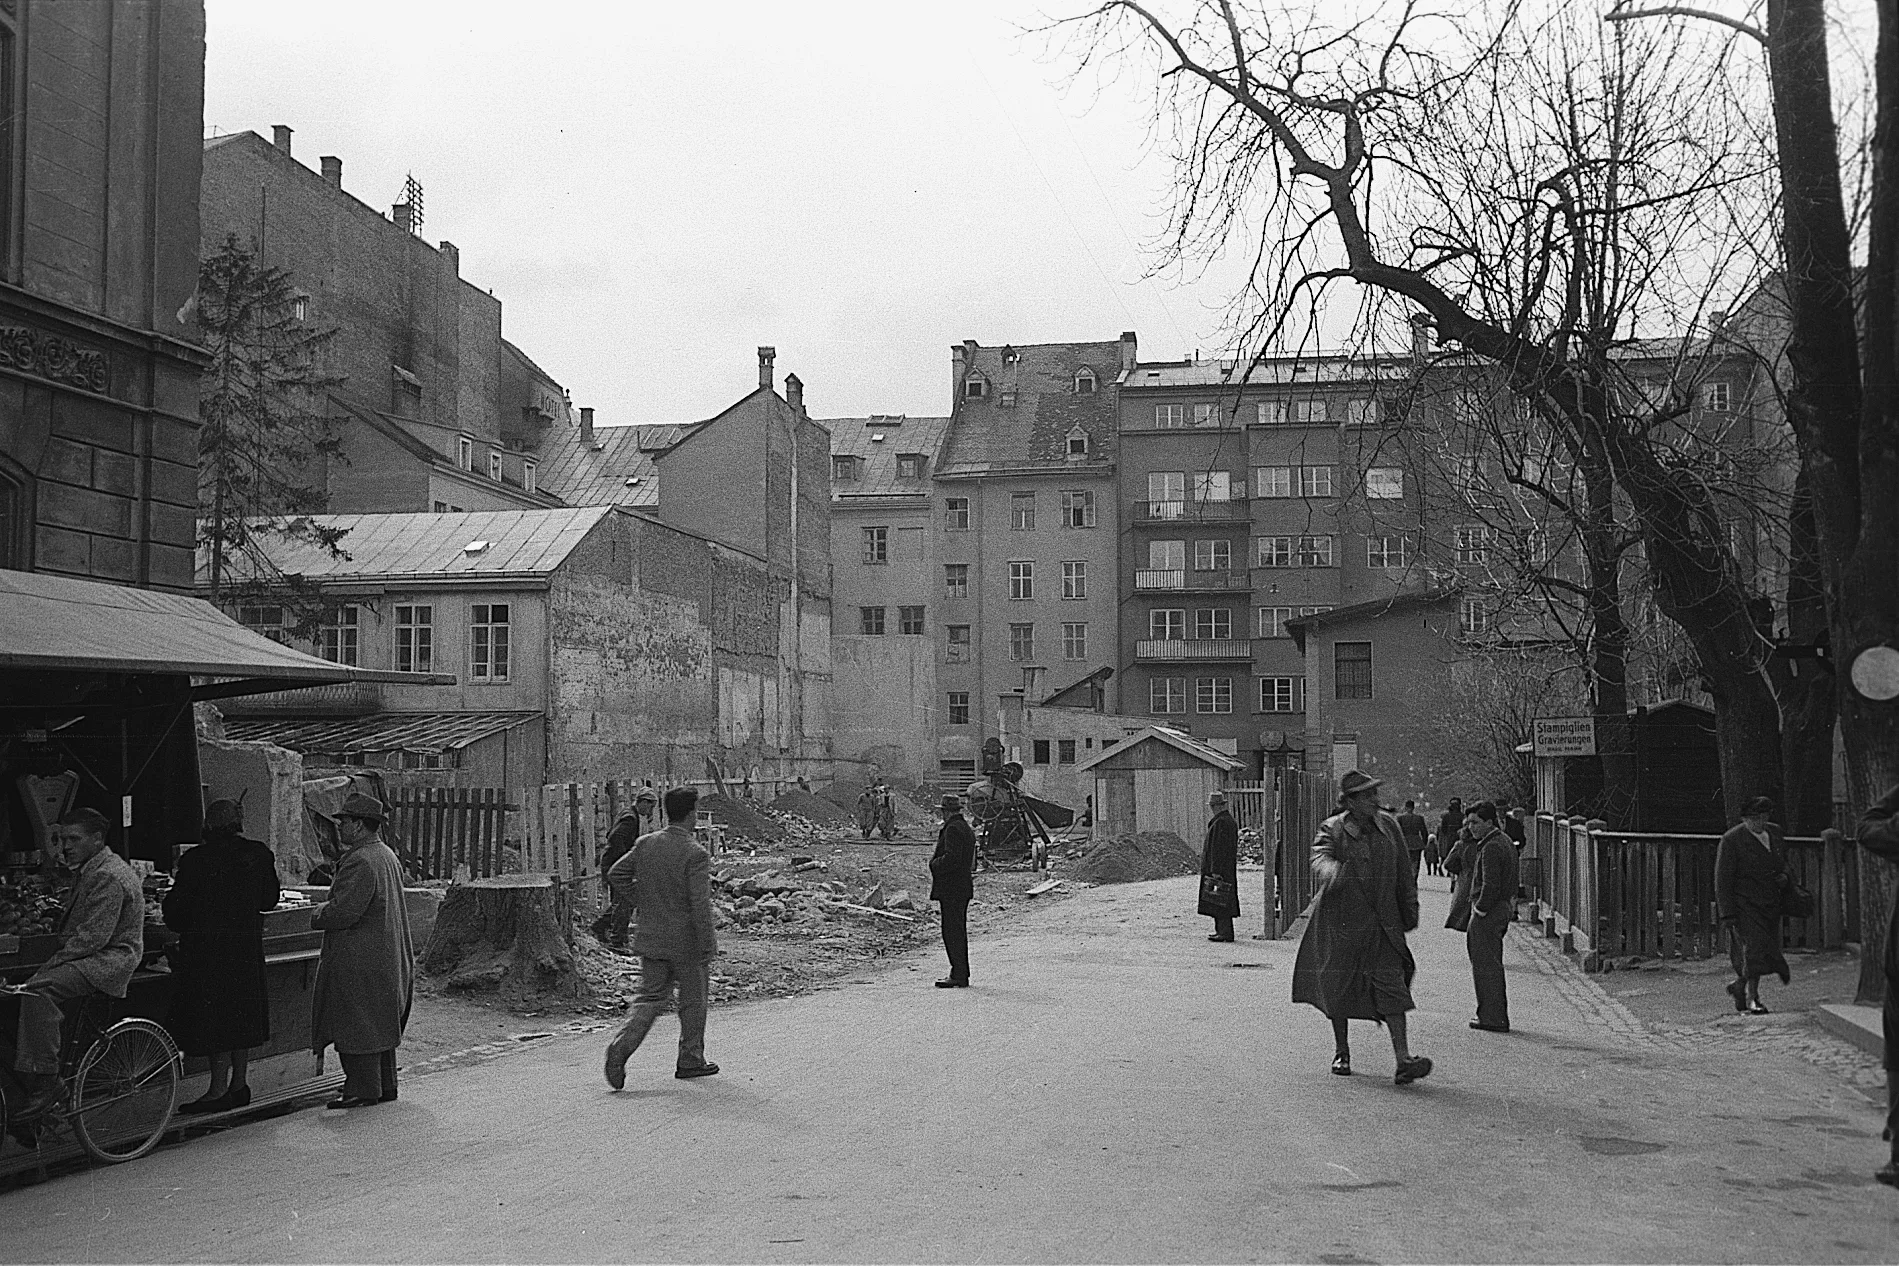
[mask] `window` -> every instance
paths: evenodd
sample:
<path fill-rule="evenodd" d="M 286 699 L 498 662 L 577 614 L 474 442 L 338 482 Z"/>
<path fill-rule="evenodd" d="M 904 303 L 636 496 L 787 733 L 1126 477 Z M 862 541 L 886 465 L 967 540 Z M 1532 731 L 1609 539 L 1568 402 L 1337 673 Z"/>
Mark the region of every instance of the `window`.
<path fill-rule="evenodd" d="M 1255 404 L 1255 424 L 1260 425 L 1282 425 L 1290 421 L 1289 412 L 1284 401 L 1260 401 Z"/>
<path fill-rule="evenodd" d="M 886 608 L 882 606 L 862 606 L 860 610 L 860 634 L 880 636 L 885 633 L 885 616 Z"/>
<path fill-rule="evenodd" d="M 1231 569 L 1231 541 L 1223 540 L 1195 540 L 1194 545 L 1194 571 L 1225 571 Z"/>
<path fill-rule="evenodd" d="M 1157 714 L 1184 714 L 1186 710 L 1185 703 L 1185 679 L 1181 677 L 1158 677 L 1150 680 L 1150 712 Z"/>
<path fill-rule="evenodd" d="M 502 480 L 503 459 L 500 451 L 491 449 L 488 455 L 488 474 L 490 479 L 498 482 Z"/>
<path fill-rule="evenodd" d="M 1303 678 L 1288 676 L 1259 678 L 1259 711 L 1263 713 L 1288 713 L 1300 711 L 1299 703 L 1303 690 Z"/>
<path fill-rule="evenodd" d="M 1010 561 L 1009 566 L 1009 599 L 1014 600 L 1028 600 L 1034 598 L 1034 563 L 1030 561 Z"/>
<path fill-rule="evenodd" d="M 1063 648 L 1063 659 L 1068 660 L 1085 660 L 1087 656 L 1087 622 L 1064 622 L 1062 626 Z"/>
<path fill-rule="evenodd" d="M 1297 566 L 1304 568 L 1324 568 L 1333 566 L 1333 538 L 1328 535 L 1302 536 L 1294 538 L 1294 552 Z"/>
<path fill-rule="evenodd" d="M 1260 607 L 1255 609 L 1254 636 L 1258 638 L 1283 638 L 1289 636 L 1285 628 L 1285 622 L 1295 617 L 1295 609 L 1291 607 Z"/>
<path fill-rule="evenodd" d="M 1261 498 L 1288 498 L 1293 495 L 1294 477 L 1294 468 L 1289 466 L 1254 467 L 1255 496 Z"/>
<path fill-rule="evenodd" d="M 965 691 L 952 691 L 947 694 L 948 725 L 966 725 L 970 723 L 970 694 Z"/>
<path fill-rule="evenodd" d="M 1375 467 L 1367 470 L 1365 480 L 1365 494 L 1368 499 L 1402 499 L 1404 495 L 1403 469 L 1390 467 Z"/>
<path fill-rule="evenodd" d="M 1195 610 L 1195 638 L 1202 640 L 1229 640 L 1232 634 L 1232 614 L 1229 608 L 1204 608 Z"/>
<path fill-rule="evenodd" d="M 1477 636 L 1486 633 L 1490 626 L 1489 614 L 1479 598 L 1465 597 L 1460 601 L 1459 612 L 1459 623 L 1460 633 L 1465 636 Z"/>
<path fill-rule="evenodd" d="M 971 639 L 971 626 L 966 624 L 946 625 L 946 640 L 945 663 L 970 663 Z"/>
<path fill-rule="evenodd" d="M 510 666 L 510 604 L 475 604 L 471 606 L 469 650 L 470 654 L 470 677 L 473 681 L 496 683 L 508 681 Z"/>
<path fill-rule="evenodd" d="M 1369 699 L 1373 698 L 1372 675 L 1372 644 L 1368 642 L 1340 642 L 1335 644 L 1335 699 Z"/>
<path fill-rule="evenodd" d="M 874 526 L 861 528 L 862 546 L 862 562 L 867 565 L 882 565 L 888 563 L 888 528 L 884 526 Z"/>
<path fill-rule="evenodd" d="M 1194 404 L 1194 418 L 1193 425 L 1197 427 L 1217 426 L 1219 419 L 1216 405 L 1209 403 Z"/>
<path fill-rule="evenodd" d="M 1411 541 L 1408 534 L 1394 534 L 1367 536 L 1367 568 L 1405 568 L 1411 565 Z"/>
<path fill-rule="evenodd" d="M 1153 540 L 1148 543 L 1148 556 L 1147 567 L 1151 570 L 1180 571 L 1185 569 L 1185 550 L 1186 542 L 1182 540 Z"/>
<path fill-rule="evenodd" d="M 969 499 L 964 497 L 952 497 L 945 500 L 945 530 L 960 531 L 970 530 L 970 512 Z"/>
<path fill-rule="evenodd" d="M 1195 679 L 1195 711 L 1204 714 L 1223 714 L 1232 712 L 1231 677 L 1203 677 Z"/>
<path fill-rule="evenodd" d="M 964 598 L 968 596 L 969 573 L 969 565 L 962 563 L 944 564 L 946 596 L 950 598 Z"/>
<path fill-rule="evenodd" d="M 396 670 L 408 672 L 433 672 L 432 625 L 433 605 L 396 605 L 394 610 L 396 629 Z"/>
<path fill-rule="evenodd" d="M 988 385 L 986 379 L 979 375 L 973 374 L 965 380 L 964 388 L 965 398 L 970 399 L 981 399 L 987 394 Z"/>
<path fill-rule="evenodd" d="M 525 492 L 538 492 L 537 463 L 530 461 L 523 461 L 523 485 Z"/>
<path fill-rule="evenodd" d="M 1487 563 L 1491 537 L 1490 530 L 1487 526 L 1479 524 L 1464 524 L 1454 526 L 1456 560 L 1459 564 L 1482 565 Z"/>
<path fill-rule="evenodd" d="M 1378 401 L 1366 398 L 1357 398 L 1344 401 L 1345 421 L 1347 425 L 1364 427 L 1376 425 L 1379 417 Z"/>
<path fill-rule="evenodd" d="M 1095 394 L 1097 387 L 1097 379 L 1092 370 L 1084 368 L 1077 372 L 1074 385 L 1074 389 L 1077 394 Z"/>
<path fill-rule="evenodd" d="M 282 605 L 240 605 L 237 610 L 238 621 L 252 631 L 280 643 L 287 643 L 287 636 L 284 629 L 284 611 Z"/>
<path fill-rule="evenodd" d="M 1086 456 L 1089 450 L 1089 440 L 1086 433 L 1077 428 L 1070 431 L 1066 438 L 1066 451 L 1069 456 Z"/>
<path fill-rule="evenodd" d="M 1303 399 L 1292 402 L 1292 424 L 1305 426 L 1325 424 L 1328 419 L 1327 401 L 1323 399 Z"/>
<path fill-rule="evenodd" d="M 1079 560 L 1062 561 L 1062 600 L 1079 600 L 1086 599 L 1088 595 L 1087 562 Z"/>
<path fill-rule="evenodd" d="M 1451 457 L 1453 481 L 1461 487 L 1470 488 L 1484 486 L 1481 455 L 1462 454 Z"/>
<path fill-rule="evenodd" d="M 1060 492 L 1062 526 L 1070 528 L 1093 528 L 1097 525 L 1095 501 L 1093 491 L 1064 491 Z"/>
<path fill-rule="evenodd" d="M 1068 765 L 1076 764 L 1076 739 L 1060 739 L 1056 744 L 1058 763 Z"/>
<path fill-rule="evenodd" d="M 1228 472 L 1222 471 L 1195 472 L 1193 486 L 1193 499 L 1202 502 L 1225 502 L 1231 499 L 1230 479 Z"/>
<path fill-rule="evenodd" d="M 1293 566 L 1292 537 L 1288 536 L 1255 537 L 1255 553 L 1254 566 L 1264 568 L 1288 568 Z"/>
<path fill-rule="evenodd" d="M 1704 397 L 1706 408 L 1714 412 L 1727 412 L 1731 410 L 1732 404 L 1731 384 L 1724 382 L 1709 382 L 1704 389 Z"/>
<path fill-rule="evenodd" d="M 1012 623 L 1009 627 L 1011 660 L 1018 662 L 1031 661 L 1035 656 L 1034 640 L 1034 623 Z"/>
<path fill-rule="evenodd" d="M 925 608 L 920 605 L 899 606 L 899 632 L 903 635 L 920 635 L 925 633 Z"/>
<path fill-rule="evenodd" d="M 917 479 L 922 477 L 925 460 L 925 456 L 914 454 L 899 454 L 897 461 L 897 474 L 899 478 L 908 479 Z"/>
<path fill-rule="evenodd" d="M 1043 739 L 1034 739 L 1032 743 L 1032 764 L 1045 765 L 1050 763 L 1051 755 L 1051 744 L 1049 740 Z"/>
<path fill-rule="evenodd" d="M 329 614 L 318 630 L 317 647 L 319 656 L 328 661 L 353 666 L 358 664 L 358 638 L 359 608 L 353 604 L 345 604 Z"/>
<path fill-rule="evenodd" d="M 1309 498 L 1333 496 L 1332 466 L 1300 466 L 1299 471 L 1299 496 Z"/>
<path fill-rule="evenodd" d="M 1148 476 L 1148 517 L 1153 518 L 1177 518 L 1182 516 L 1186 485 L 1184 472 L 1150 472 Z"/>
<path fill-rule="evenodd" d="M 1149 613 L 1149 639 L 1154 640 L 1172 641 L 1185 639 L 1186 617 L 1186 609 L 1163 609 L 1153 609 Z"/>
<path fill-rule="evenodd" d="M 433 502 L 433 512 L 438 513 L 444 513 L 448 511 L 448 504 L 444 501 L 437 500 Z"/>
<path fill-rule="evenodd" d="M 1185 426 L 1184 405 L 1177 404 L 1160 404 L 1155 406 L 1155 427 L 1161 429 L 1177 429 Z"/>
<path fill-rule="evenodd" d="M 856 458 L 852 456 L 833 456 L 833 479 L 840 481 L 854 481 L 856 477 Z"/>
<path fill-rule="evenodd" d="M 465 435 L 458 438 L 457 457 L 457 463 L 460 469 L 473 471 L 473 459 L 474 443 L 473 438 Z"/>
<path fill-rule="evenodd" d="M 1012 408 L 1016 403 L 1017 392 L 1013 389 L 1004 388 L 999 394 L 999 407 Z"/>
<path fill-rule="evenodd" d="M 1019 531 L 1033 530 L 1035 526 L 1035 495 L 1031 493 L 1016 493 L 1011 495 L 1011 529 Z"/>

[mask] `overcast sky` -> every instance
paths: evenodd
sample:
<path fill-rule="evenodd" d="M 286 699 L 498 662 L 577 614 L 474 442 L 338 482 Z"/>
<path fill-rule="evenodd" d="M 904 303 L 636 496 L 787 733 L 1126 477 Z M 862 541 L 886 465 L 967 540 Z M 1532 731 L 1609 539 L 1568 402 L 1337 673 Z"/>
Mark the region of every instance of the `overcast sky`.
<path fill-rule="evenodd" d="M 716 413 L 755 384 L 755 346 L 775 345 L 779 374 L 797 372 L 815 416 L 948 413 L 950 344 L 1112 339 L 1135 329 L 1145 359 L 1214 351 L 1231 274 L 1194 281 L 1144 280 L 1165 200 L 1168 165 L 1147 155 L 1139 87 L 1065 92 L 1039 41 L 1015 33 L 1060 0 L 969 0 L 956 4 L 806 2 L 705 4 L 549 0 L 530 6 L 424 0 L 287 4 L 209 0 L 206 131 L 258 131 L 290 124 L 299 161 L 341 156 L 346 190 L 386 213 L 412 171 L 425 188 L 424 238 L 458 244 L 463 277 L 503 300 L 504 332 L 608 424 L 692 420 Z"/>

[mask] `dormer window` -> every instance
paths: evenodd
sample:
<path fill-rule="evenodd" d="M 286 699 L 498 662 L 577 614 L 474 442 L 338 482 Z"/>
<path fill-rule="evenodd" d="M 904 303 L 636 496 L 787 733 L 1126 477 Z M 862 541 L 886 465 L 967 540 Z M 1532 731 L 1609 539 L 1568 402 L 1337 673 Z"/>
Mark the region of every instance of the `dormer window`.
<path fill-rule="evenodd" d="M 1005 346 L 1001 352 L 1001 360 L 1004 365 L 1013 365 L 1019 362 L 1019 352 L 1011 346 Z"/>
<path fill-rule="evenodd" d="M 969 399 L 979 399 L 985 397 L 988 391 L 988 381 L 980 375 L 971 375 L 965 382 L 964 387 L 965 397 Z"/>
<path fill-rule="evenodd" d="M 1095 394 L 1097 387 L 1097 378 L 1091 369 L 1083 368 L 1075 375 L 1074 389 L 1077 394 Z"/>
<path fill-rule="evenodd" d="M 310 299 L 308 295 L 300 293 L 293 298 L 291 305 L 291 314 L 294 321 L 301 323 L 308 320 Z"/>
<path fill-rule="evenodd" d="M 856 459 L 851 456 L 833 456 L 833 479 L 840 481 L 854 481 L 856 477 Z"/>
<path fill-rule="evenodd" d="M 473 458 L 474 442 L 472 437 L 464 435 L 458 438 L 457 455 L 457 464 L 459 468 L 468 471 L 473 471 Z"/>
<path fill-rule="evenodd" d="M 1086 456 L 1089 450 L 1089 439 L 1087 433 L 1079 427 L 1074 427 L 1068 434 L 1066 438 L 1066 453 L 1070 456 Z"/>
<path fill-rule="evenodd" d="M 524 461 L 523 466 L 523 484 L 524 490 L 531 493 L 538 491 L 537 480 L 537 464 L 531 461 Z"/>
<path fill-rule="evenodd" d="M 999 399 L 999 405 L 1002 407 L 1013 407 L 1016 402 L 1016 397 L 1017 393 L 1013 390 L 1004 389 L 1000 394 Z"/>
<path fill-rule="evenodd" d="M 908 479 L 918 479 L 922 477 L 925 457 L 919 454 L 899 454 L 897 461 L 897 473 L 899 478 Z"/>
<path fill-rule="evenodd" d="M 490 479 L 499 482 L 503 479 L 503 461 L 501 452 L 497 449 L 491 449 L 488 456 L 488 474 Z"/>

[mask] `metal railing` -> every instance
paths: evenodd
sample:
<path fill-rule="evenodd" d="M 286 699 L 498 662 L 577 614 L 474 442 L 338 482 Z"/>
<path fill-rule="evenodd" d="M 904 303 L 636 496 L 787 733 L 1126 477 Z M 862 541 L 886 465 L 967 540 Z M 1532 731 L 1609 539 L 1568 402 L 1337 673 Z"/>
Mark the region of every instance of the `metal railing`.
<path fill-rule="evenodd" d="M 1233 498 L 1226 500 L 1202 500 L 1194 499 L 1137 501 L 1134 506 L 1135 522 L 1239 522 L 1249 519 L 1248 503 L 1244 498 Z"/>
<path fill-rule="evenodd" d="M 1251 661 L 1250 639 L 1241 638 L 1228 639 L 1142 639 L 1135 643 L 1136 660 L 1155 661 L 1179 660 L 1192 661 Z"/>
<path fill-rule="evenodd" d="M 1138 591 L 1174 590 L 1181 591 L 1218 591 L 1251 590 L 1251 574 L 1244 570 L 1191 570 L 1183 569 L 1137 569 L 1134 576 L 1134 589 Z"/>

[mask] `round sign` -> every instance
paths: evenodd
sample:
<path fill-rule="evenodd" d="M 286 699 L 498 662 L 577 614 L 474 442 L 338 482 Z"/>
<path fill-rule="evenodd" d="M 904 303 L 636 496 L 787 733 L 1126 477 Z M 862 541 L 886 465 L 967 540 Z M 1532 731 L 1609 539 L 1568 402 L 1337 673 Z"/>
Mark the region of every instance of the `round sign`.
<path fill-rule="evenodd" d="M 1851 668 L 1851 680 L 1855 689 L 1866 698 L 1876 701 L 1889 701 L 1899 696 L 1899 651 L 1889 646 L 1876 646 L 1866 650 L 1856 657 Z"/>

